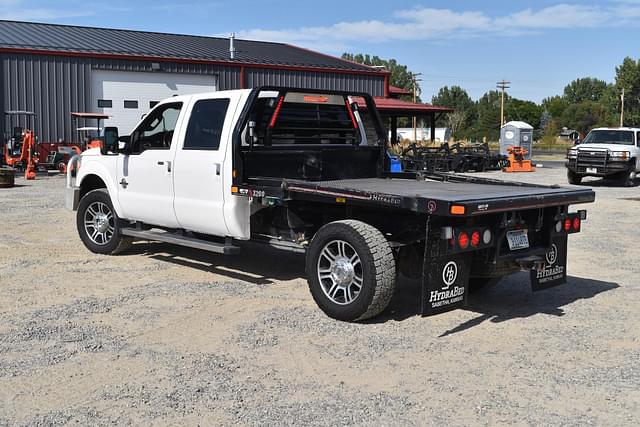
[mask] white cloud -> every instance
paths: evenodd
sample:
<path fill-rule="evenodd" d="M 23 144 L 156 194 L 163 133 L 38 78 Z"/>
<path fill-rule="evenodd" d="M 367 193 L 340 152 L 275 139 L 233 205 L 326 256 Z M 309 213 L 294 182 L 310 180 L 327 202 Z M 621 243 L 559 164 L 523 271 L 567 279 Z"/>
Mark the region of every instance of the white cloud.
<path fill-rule="evenodd" d="M 348 21 L 326 26 L 305 27 L 276 30 L 256 28 L 236 32 L 239 38 L 267 40 L 283 42 L 336 52 L 344 49 L 354 42 L 376 42 L 416 40 L 438 40 L 485 35 L 530 33 L 551 29 L 568 29 L 608 27 L 640 16 L 640 8 L 631 3 L 640 4 L 640 0 L 617 0 L 602 6 L 597 6 L 563 3 L 539 9 L 530 8 L 500 16 L 491 16 L 481 11 L 456 11 L 449 9 L 426 8 L 421 6 L 410 9 L 396 11 L 389 20 Z"/>

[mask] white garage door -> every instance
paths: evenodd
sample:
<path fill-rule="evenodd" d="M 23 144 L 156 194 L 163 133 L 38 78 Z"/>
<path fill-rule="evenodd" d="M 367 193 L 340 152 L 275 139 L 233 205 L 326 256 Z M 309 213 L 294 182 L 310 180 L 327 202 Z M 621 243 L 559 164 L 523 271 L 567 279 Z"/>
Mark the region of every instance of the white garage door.
<path fill-rule="evenodd" d="M 121 135 L 128 135 L 140 119 L 142 115 L 147 113 L 157 102 L 171 96 L 216 91 L 216 76 L 181 74 L 108 71 L 97 70 L 92 72 L 92 101 L 91 112 L 100 112 L 113 117 L 105 122 L 105 126 L 117 126 Z M 86 123 L 90 126 L 95 126 L 95 124 Z"/>

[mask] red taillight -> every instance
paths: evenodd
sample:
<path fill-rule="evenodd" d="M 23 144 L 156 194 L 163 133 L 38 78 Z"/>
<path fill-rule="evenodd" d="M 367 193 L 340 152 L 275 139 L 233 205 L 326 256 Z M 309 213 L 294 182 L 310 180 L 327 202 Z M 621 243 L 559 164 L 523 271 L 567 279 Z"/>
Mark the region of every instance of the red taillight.
<path fill-rule="evenodd" d="M 577 217 L 573 219 L 573 229 L 575 232 L 579 231 L 581 223 L 580 219 L 581 218 Z"/>
<path fill-rule="evenodd" d="M 564 222 L 564 228 L 565 232 L 569 232 L 571 230 L 572 222 L 568 217 Z"/>
<path fill-rule="evenodd" d="M 480 232 L 476 231 L 474 231 L 471 236 L 471 244 L 473 247 L 477 247 L 479 245 L 481 238 Z"/>
<path fill-rule="evenodd" d="M 467 233 L 465 232 L 461 232 L 458 237 L 458 244 L 461 249 L 465 249 L 468 247 L 469 243 L 469 237 Z"/>
<path fill-rule="evenodd" d="M 273 128 L 275 125 L 278 116 L 282 106 L 284 100 L 284 96 L 281 96 L 279 100 L 269 125 L 269 128 Z"/>

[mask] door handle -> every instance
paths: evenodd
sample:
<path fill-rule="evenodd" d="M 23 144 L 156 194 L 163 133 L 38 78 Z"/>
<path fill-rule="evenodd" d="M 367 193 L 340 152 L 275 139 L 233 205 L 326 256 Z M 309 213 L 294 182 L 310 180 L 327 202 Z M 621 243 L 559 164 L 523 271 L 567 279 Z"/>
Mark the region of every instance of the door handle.
<path fill-rule="evenodd" d="M 221 165 L 218 163 L 216 163 L 215 166 L 215 172 L 217 176 L 220 176 L 221 172 Z"/>
<path fill-rule="evenodd" d="M 164 165 L 164 161 L 159 161 L 158 160 L 157 165 Z"/>

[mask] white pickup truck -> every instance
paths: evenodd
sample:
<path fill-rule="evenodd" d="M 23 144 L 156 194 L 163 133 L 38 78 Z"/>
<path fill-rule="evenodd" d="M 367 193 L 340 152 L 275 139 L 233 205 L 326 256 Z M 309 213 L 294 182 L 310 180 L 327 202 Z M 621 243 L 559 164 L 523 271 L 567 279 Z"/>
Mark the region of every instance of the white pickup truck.
<path fill-rule="evenodd" d="M 568 180 L 570 184 L 579 185 L 583 177 L 590 176 L 614 179 L 621 186 L 633 186 L 640 171 L 640 128 L 618 127 L 614 128 L 594 128 L 581 143 L 568 150 L 566 163 Z"/>
<path fill-rule="evenodd" d="M 86 248 L 99 254 L 115 254 L 125 249 L 133 239 L 168 242 L 222 254 L 238 254 L 241 241 L 251 241 L 306 254 L 306 270 L 311 294 L 321 309 L 334 318 L 351 321 L 375 316 L 386 308 L 395 290 L 396 270 L 422 281 L 422 297 L 415 298 L 425 316 L 464 306 L 469 287 L 478 287 L 522 269 L 530 271 L 534 291 L 565 283 L 568 235 L 579 232 L 587 211 L 569 212 L 569 205 L 594 201 L 594 191 L 511 183 L 445 174 L 391 173 L 386 148 L 386 133 L 371 95 L 271 87 L 174 97 L 158 103 L 127 137 L 118 137 L 116 129 L 106 129 L 102 148 L 94 148 L 73 159 L 67 178 L 67 207 L 77 211 L 77 231 Z"/>

